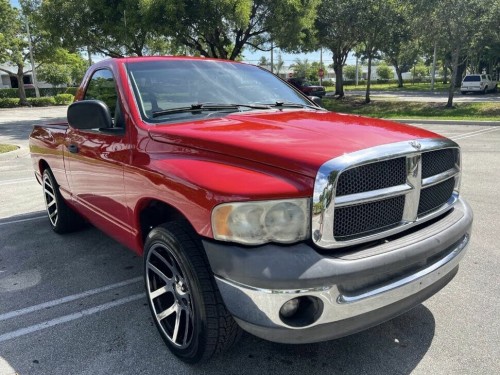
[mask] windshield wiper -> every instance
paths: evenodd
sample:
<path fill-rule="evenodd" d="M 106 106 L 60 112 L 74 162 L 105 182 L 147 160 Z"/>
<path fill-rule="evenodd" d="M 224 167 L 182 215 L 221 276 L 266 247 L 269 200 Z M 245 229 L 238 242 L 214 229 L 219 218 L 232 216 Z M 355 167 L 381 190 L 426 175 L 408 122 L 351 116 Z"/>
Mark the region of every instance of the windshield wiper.
<path fill-rule="evenodd" d="M 324 110 L 323 108 L 316 106 L 305 104 L 296 103 L 290 102 L 284 102 L 276 101 L 275 104 L 268 104 L 274 107 L 278 107 L 297 108 L 308 108 L 316 110 Z"/>
<path fill-rule="evenodd" d="M 195 103 L 197 104 L 192 104 L 188 107 L 181 107 L 162 110 L 155 111 L 151 114 L 153 118 L 169 114 L 172 114 L 190 112 L 213 111 L 230 109 L 238 111 L 240 107 L 248 108 L 253 109 L 270 109 L 272 108 L 268 105 L 238 104 L 228 103 L 230 104 L 222 103 Z"/>

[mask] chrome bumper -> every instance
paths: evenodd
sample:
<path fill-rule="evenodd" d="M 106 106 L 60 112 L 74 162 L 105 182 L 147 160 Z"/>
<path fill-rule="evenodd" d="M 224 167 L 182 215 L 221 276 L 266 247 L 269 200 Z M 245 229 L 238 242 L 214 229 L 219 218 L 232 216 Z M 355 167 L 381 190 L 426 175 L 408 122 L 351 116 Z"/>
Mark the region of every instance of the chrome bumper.
<path fill-rule="evenodd" d="M 433 295 L 453 278 L 464 255 L 469 242 L 472 219 L 472 213 L 468 205 L 460 199 L 452 212 L 444 218 L 415 232 L 369 250 L 362 257 L 358 254 L 345 256 L 340 260 L 322 256 L 321 261 L 305 262 L 303 274 L 306 287 L 297 287 L 296 279 L 292 288 L 281 287 L 277 288 L 258 287 L 215 274 L 216 282 L 226 305 L 242 328 L 258 336 L 273 341 L 292 343 L 302 343 L 326 340 L 347 335 L 380 323 L 404 312 Z M 321 312 L 313 323 L 299 327 L 286 324 L 280 315 L 280 309 L 287 301 L 299 297 L 314 297 L 322 302 Z M 416 262 L 410 257 L 419 252 L 428 256 L 423 265 L 411 271 L 400 273 L 409 265 L 404 261 Z M 267 284 L 274 277 L 281 277 L 277 268 L 263 266 L 261 271 L 268 279 Z M 373 277 L 368 288 L 365 284 L 357 290 L 352 280 Z M 343 267 L 353 272 L 333 270 L 324 271 L 326 267 Z M 238 262 L 233 259 L 230 264 L 233 268 Z M 324 277 L 330 272 L 336 276 Z M 285 259 L 282 268 L 287 268 Z M 392 277 L 391 272 L 400 276 Z M 252 256 L 250 248 L 247 255 Z M 280 285 L 286 284 L 282 279 Z M 311 286 L 313 280 L 317 285 Z M 299 256 L 298 261 L 305 258 Z M 422 255 L 418 260 L 422 263 Z"/>
<path fill-rule="evenodd" d="M 397 302 L 430 286 L 454 270 L 458 265 L 465 253 L 465 249 L 469 241 L 469 236 L 467 233 L 460 243 L 444 258 L 427 268 L 416 273 L 380 287 L 358 294 L 343 294 L 336 285 L 300 290 L 286 290 L 258 289 L 215 277 L 220 290 L 235 289 L 252 301 L 267 318 L 271 322 L 278 326 L 286 327 L 292 329 L 301 329 L 306 327 L 300 328 L 289 326 L 282 322 L 279 316 L 279 311 L 282 305 L 291 299 L 303 296 L 309 296 L 318 298 L 323 302 L 324 306 L 323 312 L 318 320 L 307 327 L 348 319 L 383 307 Z"/>

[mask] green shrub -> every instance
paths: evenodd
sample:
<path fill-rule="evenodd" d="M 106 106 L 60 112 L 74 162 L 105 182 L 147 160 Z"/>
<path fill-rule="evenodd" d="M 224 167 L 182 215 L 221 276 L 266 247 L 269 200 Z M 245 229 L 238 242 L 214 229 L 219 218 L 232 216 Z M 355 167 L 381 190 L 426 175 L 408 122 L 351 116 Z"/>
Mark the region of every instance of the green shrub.
<path fill-rule="evenodd" d="M 3 89 L 0 89 L 0 98 L 18 98 L 18 96 L 17 89 L 7 88 Z"/>
<path fill-rule="evenodd" d="M 2 97 L 4 98 L 0 97 L 0 108 L 13 108 L 18 106 L 19 104 L 19 99 L 17 98 L 12 98 L 6 97 L 8 98 Z"/>
<path fill-rule="evenodd" d="M 78 89 L 78 87 L 67 87 L 65 91 L 64 92 L 64 93 L 73 95 L 74 96 L 75 96 Z"/>
<path fill-rule="evenodd" d="M 50 88 L 40 88 L 39 91 L 41 97 L 46 97 L 55 96 L 59 94 L 70 94 L 75 95 L 78 87 L 54 87 Z M 17 88 L 9 88 L 5 89 L 0 89 L 0 98 L 18 98 L 19 96 Z M 26 88 L 25 90 L 27 98 L 36 98 L 36 93 L 34 88 Z"/>
<path fill-rule="evenodd" d="M 59 94 L 54 97 L 55 103 L 58 105 L 68 105 L 72 103 L 74 99 L 74 97 L 72 94 L 66 93 L 64 94 Z"/>
<path fill-rule="evenodd" d="M 54 97 L 42 97 L 38 98 L 29 98 L 27 99 L 29 104 L 36 107 L 48 106 L 55 105 L 56 103 L 56 101 Z"/>

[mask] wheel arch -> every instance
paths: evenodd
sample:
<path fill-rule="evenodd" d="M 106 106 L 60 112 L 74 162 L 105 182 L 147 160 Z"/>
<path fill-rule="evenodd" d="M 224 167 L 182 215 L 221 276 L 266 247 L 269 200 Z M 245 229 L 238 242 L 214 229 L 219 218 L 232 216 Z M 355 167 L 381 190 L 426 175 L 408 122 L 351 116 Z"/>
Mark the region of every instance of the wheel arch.
<path fill-rule="evenodd" d="M 138 239 L 142 249 L 150 231 L 156 227 L 162 224 L 175 221 L 185 221 L 194 230 L 187 217 L 179 210 L 166 202 L 153 198 L 144 198 L 138 204 L 135 213 L 136 220 L 138 231 L 139 229 Z"/>
<path fill-rule="evenodd" d="M 45 159 L 40 159 L 38 162 L 38 169 L 35 169 L 35 175 L 37 179 L 40 184 L 42 183 L 42 177 L 45 170 L 48 169 L 50 170 L 50 167 L 48 163 Z"/>

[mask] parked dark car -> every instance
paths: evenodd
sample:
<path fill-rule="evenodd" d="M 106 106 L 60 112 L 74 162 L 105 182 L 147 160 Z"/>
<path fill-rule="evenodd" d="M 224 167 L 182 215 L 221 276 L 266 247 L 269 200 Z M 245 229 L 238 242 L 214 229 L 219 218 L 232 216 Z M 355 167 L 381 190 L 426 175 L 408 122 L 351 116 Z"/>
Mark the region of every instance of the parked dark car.
<path fill-rule="evenodd" d="M 298 89 L 305 94 L 309 96 L 314 96 L 323 97 L 326 93 L 325 89 L 323 86 L 315 85 L 310 84 L 309 82 L 303 79 L 299 78 L 291 78 L 286 81 Z"/>

